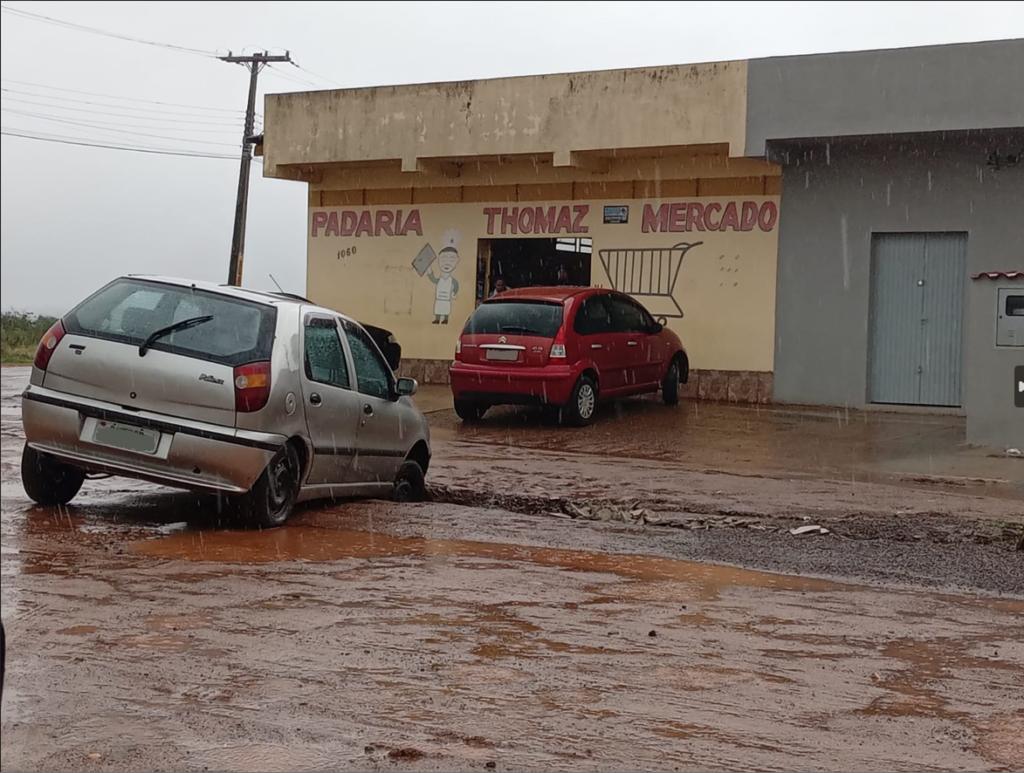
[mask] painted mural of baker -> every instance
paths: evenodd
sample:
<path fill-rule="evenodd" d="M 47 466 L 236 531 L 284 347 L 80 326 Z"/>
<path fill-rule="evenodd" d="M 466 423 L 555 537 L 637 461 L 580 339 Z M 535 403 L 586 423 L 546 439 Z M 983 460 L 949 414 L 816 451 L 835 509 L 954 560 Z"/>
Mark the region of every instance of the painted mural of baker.
<path fill-rule="evenodd" d="M 457 299 L 459 288 L 458 280 L 454 276 L 454 272 L 460 261 L 458 245 L 461 240 L 460 232 L 453 230 L 448 230 L 443 233 L 441 250 L 435 254 L 431 245 L 427 244 L 413 262 L 413 266 L 421 276 L 426 276 L 435 286 L 435 299 L 433 309 L 434 319 L 432 324 L 449 324 L 453 301 Z M 440 275 L 435 275 L 434 268 L 435 261 Z"/>

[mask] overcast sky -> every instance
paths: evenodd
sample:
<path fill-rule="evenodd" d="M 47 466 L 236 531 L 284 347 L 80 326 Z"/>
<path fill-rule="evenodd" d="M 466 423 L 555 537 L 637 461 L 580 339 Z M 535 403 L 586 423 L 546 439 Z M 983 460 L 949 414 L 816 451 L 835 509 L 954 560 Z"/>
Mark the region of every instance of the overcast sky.
<path fill-rule="evenodd" d="M 2 137 L 2 308 L 59 314 L 112 277 L 125 273 L 156 273 L 219 281 L 226 280 L 238 171 L 237 155 L 247 86 L 246 71 L 208 56 L 119 39 L 5 11 L 2 16 L 3 131 L 65 141 L 185 152 L 190 156 L 159 155 L 59 143 L 6 135 Z M 4 0 L 2 6 L 126 36 L 204 51 L 289 50 L 301 69 L 266 70 L 259 80 L 261 93 L 337 87 L 465 79 L 1024 37 L 1024 4 L 1012 2 L 478 2 L 32 2 Z M 256 163 L 251 187 L 244 284 L 271 289 L 270 273 L 289 291 L 305 291 L 305 185 L 264 178 Z"/>

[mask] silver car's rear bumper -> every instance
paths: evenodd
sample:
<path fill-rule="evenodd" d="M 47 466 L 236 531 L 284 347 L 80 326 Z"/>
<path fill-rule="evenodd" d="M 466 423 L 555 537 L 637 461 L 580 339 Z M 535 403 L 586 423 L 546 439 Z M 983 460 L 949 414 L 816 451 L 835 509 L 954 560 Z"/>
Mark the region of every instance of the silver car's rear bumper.
<path fill-rule="evenodd" d="M 241 493 L 248 491 L 287 438 L 283 436 L 214 425 L 144 411 L 132 412 L 108 403 L 74 396 L 32 385 L 23 392 L 22 415 L 27 445 L 92 472 L 108 473 L 147 480 L 173 487 L 212 492 Z M 114 448 L 92 442 L 90 429 L 98 421 L 116 422 L 160 432 L 158 449 L 152 454 Z"/>

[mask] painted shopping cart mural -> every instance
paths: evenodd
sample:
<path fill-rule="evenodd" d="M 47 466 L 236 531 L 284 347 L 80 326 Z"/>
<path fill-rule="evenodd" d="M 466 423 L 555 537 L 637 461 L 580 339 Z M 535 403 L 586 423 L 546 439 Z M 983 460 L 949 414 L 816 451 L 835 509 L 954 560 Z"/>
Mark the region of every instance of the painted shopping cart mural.
<path fill-rule="evenodd" d="M 684 312 L 675 294 L 676 286 L 684 258 L 689 251 L 704 242 L 687 243 L 683 242 L 667 248 L 623 248 L 599 250 L 599 257 L 613 289 L 629 294 L 643 303 L 654 317 L 667 319 L 684 317 Z"/>

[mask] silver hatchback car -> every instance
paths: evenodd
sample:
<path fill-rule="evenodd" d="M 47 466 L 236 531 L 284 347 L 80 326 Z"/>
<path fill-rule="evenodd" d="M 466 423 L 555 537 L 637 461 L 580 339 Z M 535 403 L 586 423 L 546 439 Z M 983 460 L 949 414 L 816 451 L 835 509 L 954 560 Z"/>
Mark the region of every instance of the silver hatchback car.
<path fill-rule="evenodd" d="M 420 497 L 431 456 L 428 422 L 410 398 L 418 388 L 415 380 L 397 377 L 371 335 L 356 321 L 297 297 L 167 278 L 126 276 L 107 284 L 58 321 L 40 341 L 22 407 L 26 440 L 21 469 L 25 491 L 38 504 L 53 505 L 71 502 L 90 473 L 126 476 L 179 488 L 227 495 L 237 501 L 242 517 L 254 526 L 275 527 L 285 523 L 296 502 L 323 497 L 394 495 L 405 500 Z"/>

